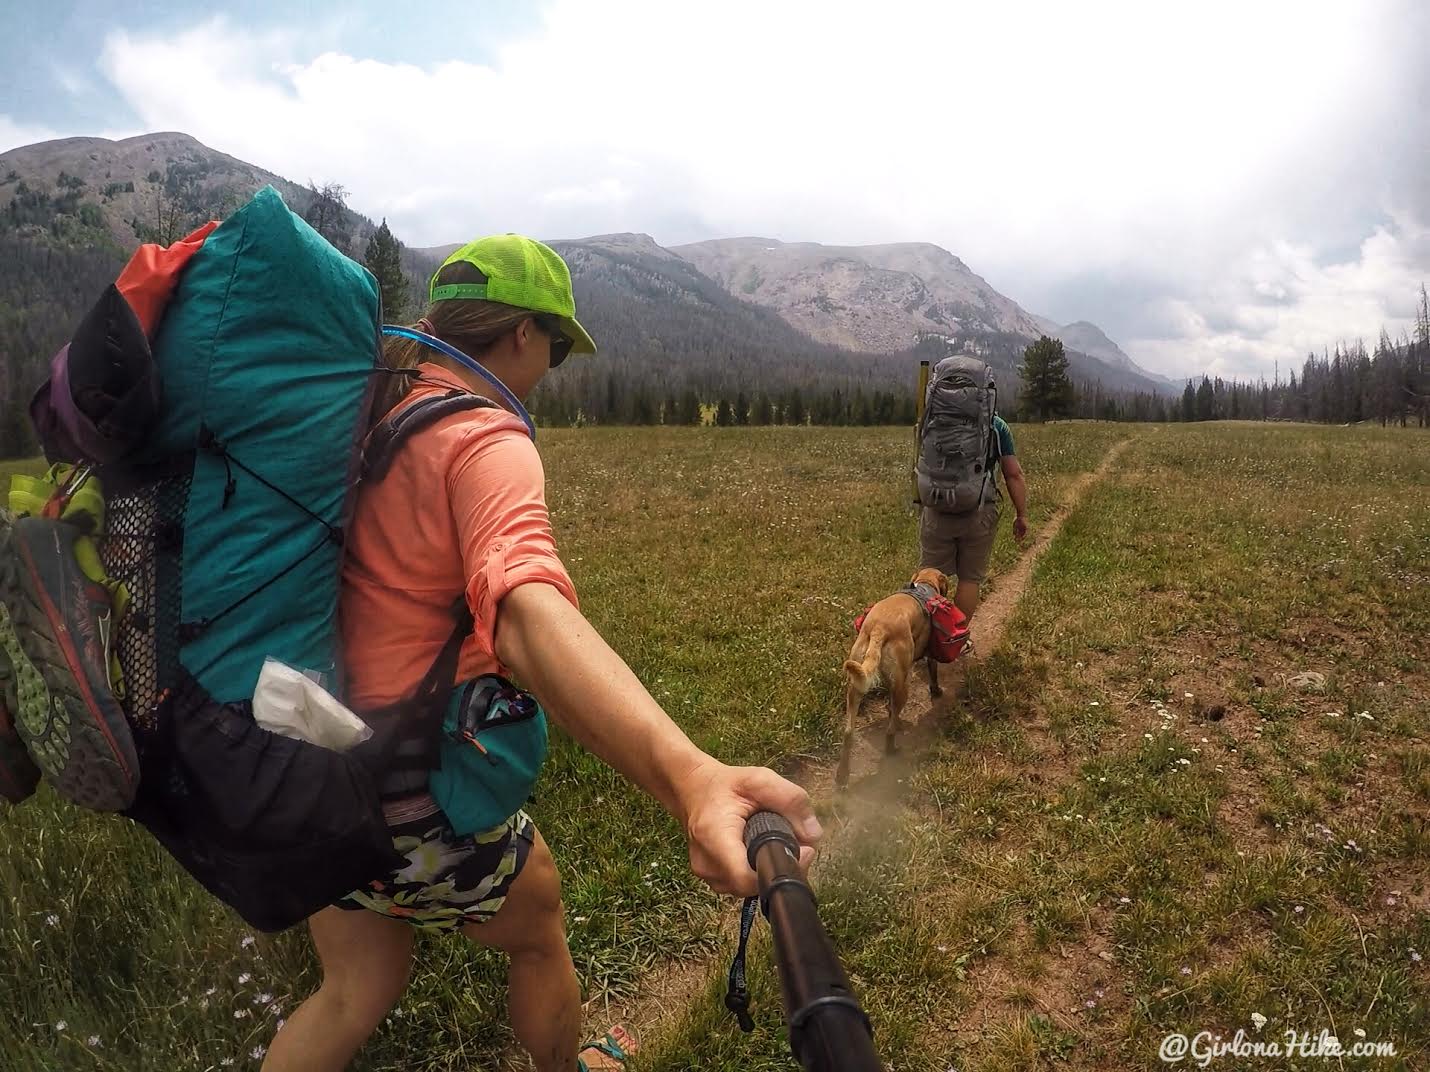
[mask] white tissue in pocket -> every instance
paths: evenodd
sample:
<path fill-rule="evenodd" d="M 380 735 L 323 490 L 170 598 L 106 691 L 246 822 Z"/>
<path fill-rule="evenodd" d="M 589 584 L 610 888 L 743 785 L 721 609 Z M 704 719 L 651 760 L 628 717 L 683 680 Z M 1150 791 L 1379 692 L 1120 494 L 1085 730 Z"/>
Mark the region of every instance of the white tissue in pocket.
<path fill-rule="evenodd" d="M 346 751 L 372 737 L 372 730 L 361 719 L 308 676 L 280 661 L 270 657 L 265 659 L 252 702 L 255 720 L 262 727 L 280 735 L 305 741 L 337 751 Z"/>

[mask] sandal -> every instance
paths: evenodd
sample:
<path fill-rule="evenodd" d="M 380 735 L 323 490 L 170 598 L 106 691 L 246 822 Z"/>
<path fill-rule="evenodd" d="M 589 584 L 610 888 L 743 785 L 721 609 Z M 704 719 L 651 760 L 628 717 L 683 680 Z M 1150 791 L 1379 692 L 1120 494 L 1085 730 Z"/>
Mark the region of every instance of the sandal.
<path fill-rule="evenodd" d="M 581 1047 L 581 1053 L 593 1049 L 618 1062 L 623 1069 L 637 1048 L 635 1040 L 622 1026 L 616 1025 L 611 1028 L 601 1040 L 590 1042 Z M 592 1072 L 592 1068 L 577 1054 L 577 1065 L 579 1072 Z"/>

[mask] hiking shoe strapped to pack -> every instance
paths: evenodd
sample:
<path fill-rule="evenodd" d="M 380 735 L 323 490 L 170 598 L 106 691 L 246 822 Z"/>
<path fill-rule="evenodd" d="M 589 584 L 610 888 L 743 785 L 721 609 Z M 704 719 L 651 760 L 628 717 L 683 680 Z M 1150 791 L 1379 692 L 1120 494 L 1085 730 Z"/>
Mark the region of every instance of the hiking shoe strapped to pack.
<path fill-rule="evenodd" d="M 8 523 L 0 519 L 0 599 L 6 612 L 0 619 L 0 644 L 9 654 L 15 673 L 19 697 L 15 726 L 30 755 L 58 793 L 82 807 L 103 811 L 121 811 L 133 804 L 139 781 L 139 765 L 132 734 L 108 679 L 114 624 L 110 593 L 82 573 L 73 544 L 85 534 L 70 522 L 25 516 Z"/>
<path fill-rule="evenodd" d="M 22 687 L 28 696 L 37 686 L 43 702 L 44 686 L 22 655 L 20 660 L 31 679 L 22 683 L 18 678 L 13 660 L 5 643 L 0 639 L 0 797 L 14 804 L 19 804 L 33 794 L 40 777 L 40 771 L 31 758 L 15 728 Z M 0 638 L 12 634 L 7 625 L 9 612 L 0 603 Z"/>

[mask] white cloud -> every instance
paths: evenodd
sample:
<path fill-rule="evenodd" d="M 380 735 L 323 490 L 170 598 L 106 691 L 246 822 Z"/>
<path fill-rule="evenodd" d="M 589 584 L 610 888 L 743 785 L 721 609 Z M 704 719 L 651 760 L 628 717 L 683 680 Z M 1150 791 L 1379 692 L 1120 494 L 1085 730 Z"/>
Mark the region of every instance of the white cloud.
<path fill-rule="evenodd" d="M 534 32 L 490 52 L 492 62 L 387 63 L 312 47 L 300 29 L 269 33 L 218 18 L 163 37 L 119 30 L 108 38 L 99 67 L 147 129 L 176 129 L 298 181 L 342 181 L 356 205 L 416 245 L 456 241 L 499 229 L 563 238 L 616 230 L 648 231 L 665 243 L 747 233 L 831 243 L 936 241 L 1033 311 L 1072 320 L 1088 313 L 1038 304 L 1072 274 L 1158 280 L 1170 301 L 1121 316 L 1121 326 L 1158 324 L 1122 344 L 1134 358 L 1166 370 L 1200 366 L 1202 353 L 1249 371 L 1262 356 L 1325 327 L 1315 346 L 1355 328 L 1428 269 L 1409 220 L 1366 238 L 1358 259 L 1321 269 L 1329 231 L 1365 239 L 1374 161 L 1348 175 L 1361 185 L 1328 186 L 1323 162 L 1350 139 L 1425 138 L 1423 124 L 1385 121 L 1404 90 L 1389 74 L 1382 7 L 1218 0 L 1193 5 L 939 2 L 728 2 L 709 7 L 644 0 L 556 0 Z M 446 16 L 472 20 L 451 36 L 470 36 L 482 18 L 475 8 Z"/>
<path fill-rule="evenodd" d="M 1298 372 L 1307 354 L 1360 340 L 1372 351 L 1383 328 L 1395 339 L 1412 328 L 1419 280 L 1430 274 L 1430 227 L 1405 217 L 1379 226 L 1362 242 L 1354 260 L 1320 265 L 1309 246 L 1285 242 L 1254 248 L 1222 279 L 1191 298 L 1167 299 L 1159 310 L 1164 331 L 1157 337 L 1130 339 L 1124 349 L 1148 368 L 1172 375 L 1193 369 L 1230 377 L 1285 376 L 1293 369 Z"/>

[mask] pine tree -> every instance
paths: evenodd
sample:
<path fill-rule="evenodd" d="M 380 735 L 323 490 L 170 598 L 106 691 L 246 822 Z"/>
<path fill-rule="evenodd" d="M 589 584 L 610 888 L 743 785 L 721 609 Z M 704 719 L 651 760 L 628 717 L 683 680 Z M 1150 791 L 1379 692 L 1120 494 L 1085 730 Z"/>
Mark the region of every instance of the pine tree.
<path fill-rule="evenodd" d="M 750 406 L 746 395 L 742 389 L 737 394 L 735 402 L 733 415 L 735 424 L 742 426 L 750 423 Z"/>
<path fill-rule="evenodd" d="M 1215 418 L 1215 409 L 1214 390 L 1208 378 L 1204 376 L 1201 385 L 1197 388 L 1195 398 L 1195 420 L 1200 421 L 1208 421 Z"/>
<path fill-rule="evenodd" d="M 338 183 L 326 183 L 321 188 L 310 182 L 309 191 L 312 199 L 303 217 L 312 227 L 340 252 L 347 253 L 351 236 L 346 205 L 347 189 Z"/>
<path fill-rule="evenodd" d="M 403 271 L 401 261 L 401 245 L 392 234 L 384 218 L 378 229 L 374 231 L 367 244 L 363 262 L 372 273 L 380 286 L 382 313 L 385 322 L 399 322 L 406 316 L 409 291 L 409 282 Z"/>
<path fill-rule="evenodd" d="M 1044 420 L 1071 411 L 1073 403 L 1072 385 L 1068 377 L 1068 363 L 1062 341 L 1044 335 L 1025 349 L 1022 364 L 1019 369 L 1023 384 L 1022 400 L 1024 406 Z"/>
<path fill-rule="evenodd" d="M 686 425 L 699 425 L 704 422 L 699 399 L 693 389 L 687 389 L 682 395 L 681 399 L 679 423 Z"/>
<path fill-rule="evenodd" d="M 856 397 L 857 414 L 855 419 L 860 426 L 868 426 L 875 423 L 874 412 L 867 395 L 860 391 Z"/>
<path fill-rule="evenodd" d="M 1190 380 L 1188 380 L 1181 398 L 1181 421 L 1190 423 L 1196 419 L 1196 393 Z"/>
<path fill-rule="evenodd" d="M 799 426 L 805 425 L 807 420 L 807 413 L 800 390 L 796 387 L 790 394 L 788 407 L 785 415 L 786 423 Z"/>
<path fill-rule="evenodd" d="M 720 427 L 731 427 L 735 422 L 732 407 L 728 400 L 721 398 L 718 402 L 716 409 L 714 423 Z"/>
<path fill-rule="evenodd" d="M 654 403 L 651 395 L 644 385 L 638 385 L 631 393 L 631 423 L 638 425 L 652 425 L 657 423 Z"/>
<path fill-rule="evenodd" d="M 603 423 L 612 424 L 620 423 L 624 415 L 621 410 L 621 397 L 615 373 L 611 372 L 607 375 L 605 398 L 603 412 Z"/>

